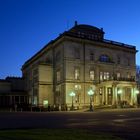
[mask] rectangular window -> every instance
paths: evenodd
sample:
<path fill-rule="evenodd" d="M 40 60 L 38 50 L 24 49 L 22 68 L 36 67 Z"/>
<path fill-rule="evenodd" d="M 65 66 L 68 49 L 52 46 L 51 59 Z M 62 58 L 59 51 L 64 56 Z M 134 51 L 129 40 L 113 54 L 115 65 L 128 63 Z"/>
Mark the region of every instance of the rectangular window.
<path fill-rule="evenodd" d="M 94 59 L 94 53 L 90 53 L 90 61 L 93 61 Z"/>
<path fill-rule="evenodd" d="M 19 103 L 19 96 L 15 96 L 15 103 Z"/>
<path fill-rule="evenodd" d="M 109 80 L 109 76 L 110 78 L 109 73 L 109 72 L 104 72 L 104 80 Z"/>
<path fill-rule="evenodd" d="M 103 72 L 100 72 L 100 81 L 103 81 Z"/>
<path fill-rule="evenodd" d="M 74 50 L 75 56 L 76 59 L 80 59 L 80 49 L 79 48 L 75 48 Z"/>
<path fill-rule="evenodd" d="M 34 69 L 33 71 L 33 75 L 37 75 L 38 73 L 38 69 Z"/>
<path fill-rule="evenodd" d="M 107 79 L 108 81 L 110 77 L 110 73 L 108 72 L 107 72 Z"/>
<path fill-rule="evenodd" d="M 102 95 L 102 88 L 99 88 L 99 94 Z"/>
<path fill-rule="evenodd" d="M 75 80 L 81 79 L 80 78 L 80 69 L 78 68 L 76 68 L 75 71 L 74 75 L 75 73 L 74 77 L 75 75 Z"/>
<path fill-rule="evenodd" d="M 60 80 L 60 71 L 57 71 L 57 82 L 61 81 Z"/>
<path fill-rule="evenodd" d="M 93 70 L 91 70 L 90 73 L 90 80 L 95 80 L 95 75 Z"/>
<path fill-rule="evenodd" d="M 56 54 L 55 58 L 57 62 L 59 62 L 61 58 L 61 55 L 59 54 L 61 54 L 59 50 Z"/>
<path fill-rule="evenodd" d="M 34 76 L 36 77 L 33 77 L 33 84 L 38 82 L 38 76 Z"/>
<path fill-rule="evenodd" d="M 20 103 L 24 103 L 24 96 L 20 96 Z"/>
<path fill-rule="evenodd" d="M 107 80 L 109 80 L 110 76 L 110 73 L 108 72 L 100 72 L 100 81 Z"/>
<path fill-rule="evenodd" d="M 120 78 L 121 76 L 119 72 L 117 74 L 117 78 Z"/>
<path fill-rule="evenodd" d="M 127 58 L 127 65 L 130 66 L 130 60 L 131 59 Z"/>
<path fill-rule="evenodd" d="M 127 72 L 127 78 L 130 78 L 131 76 L 129 72 Z"/>
<path fill-rule="evenodd" d="M 118 55 L 117 60 L 117 64 L 120 64 L 120 57 Z"/>

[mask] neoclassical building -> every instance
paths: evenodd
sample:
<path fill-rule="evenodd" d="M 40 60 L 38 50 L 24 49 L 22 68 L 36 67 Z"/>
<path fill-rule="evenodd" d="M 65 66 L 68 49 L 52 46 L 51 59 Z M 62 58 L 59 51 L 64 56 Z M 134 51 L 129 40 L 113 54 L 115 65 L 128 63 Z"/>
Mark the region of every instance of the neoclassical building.
<path fill-rule="evenodd" d="M 75 22 L 75 26 L 61 34 L 55 39 L 51 41 L 25 63 L 22 67 L 23 77 L 25 80 L 26 85 L 25 86 L 29 96 L 29 101 L 32 105 L 41 106 L 54 105 L 63 107 L 67 105 L 67 107 L 71 107 L 72 105 L 76 108 L 88 107 L 91 102 L 94 106 L 103 105 L 118 106 L 122 102 L 126 105 L 132 106 L 137 104 L 137 89 L 135 80 L 136 72 L 136 65 L 135 58 L 137 50 L 135 46 L 130 45 L 114 41 L 104 39 L 104 32 L 102 28 L 100 29 L 96 27 L 88 25 L 79 25 Z M 90 90 L 93 95 L 88 95 Z"/>

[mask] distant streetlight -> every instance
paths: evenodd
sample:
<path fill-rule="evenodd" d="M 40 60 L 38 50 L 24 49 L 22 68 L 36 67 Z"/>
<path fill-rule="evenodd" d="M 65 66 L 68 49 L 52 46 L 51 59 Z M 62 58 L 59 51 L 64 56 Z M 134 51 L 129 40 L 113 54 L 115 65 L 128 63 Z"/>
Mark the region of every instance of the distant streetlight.
<path fill-rule="evenodd" d="M 71 110 L 75 109 L 74 108 L 73 101 L 73 97 L 76 95 L 74 94 L 76 93 L 72 92 L 69 94 L 72 98 L 72 103 Z"/>
<path fill-rule="evenodd" d="M 139 90 L 137 88 L 135 91 L 135 94 L 139 94 Z"/>
<path fill-rule="evenodd" d="M 87 92 L 90 97 L 90 111 L 93 111 L 92 98 L 93 94 L 94 96 L 94 91 L 91 89 Z"/>

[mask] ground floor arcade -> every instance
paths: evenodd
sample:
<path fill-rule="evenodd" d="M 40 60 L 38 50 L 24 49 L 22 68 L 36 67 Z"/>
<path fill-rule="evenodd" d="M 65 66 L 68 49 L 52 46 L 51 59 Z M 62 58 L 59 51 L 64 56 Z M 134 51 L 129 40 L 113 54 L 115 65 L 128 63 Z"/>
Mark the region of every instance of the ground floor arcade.
<path fill-rule="evenodd" d="M 92 82 L 86 83 L 78 82 L 70 82 L 57 85 L 55 89 L 52 85 L 46 88 L 44 87 L 47 85 L 43 85 L 43 87 L 39 89 L 37 94 L 31 94 L 31 96 L 29 96 L 29 104 L 32 103 L 32 105 L 37 106 L 46 107 L 50 106 L 55 107 L 62 109 L 62 108 L 66 108 L 70 109 L 72 107 L 76 109 L 80 109 L 89 107 L 90 105 L 97 106 L 101 106 L 124 107 L 133 107 L 138 105 L 139 101 L 139 93 L 137 89 L 136 84 L 135 82 L 127 81 L 116 81 L 112 80 L 114 81 L 106 81 L 96 84 L 90 83 Z"/>
<path fill-rule="evenodd" d="M 105 81 L 107 82 L 103 82 L 99 84 L 98 83 L 96 90 L 94 95 L 93 93 L 93 101 L 94 105 L 107 105 L 118 106 L 122 105 L 129 106 L 134 106 L 138 104 L 138 93 L 139 93 L 136 86 L 135 82 L 130 82 L 118 81 L 120 82 L 116 81 Z"/>

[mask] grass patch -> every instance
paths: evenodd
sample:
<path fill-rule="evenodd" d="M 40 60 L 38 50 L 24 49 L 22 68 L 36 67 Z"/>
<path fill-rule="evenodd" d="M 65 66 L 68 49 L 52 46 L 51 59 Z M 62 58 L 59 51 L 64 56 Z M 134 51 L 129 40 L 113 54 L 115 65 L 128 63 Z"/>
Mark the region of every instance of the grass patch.
<path fill-rule="evenodd" d="M 14 130 L 0 130 L 0 140 L 122 140 L 122 139 L 116 136 L 114 136 L 111 134 L 101 133 L 93 132 L 85 130 L 69 129 L 29 129 L 25 130 L 21 129 L 16 130 L 18 129 Z"/>

